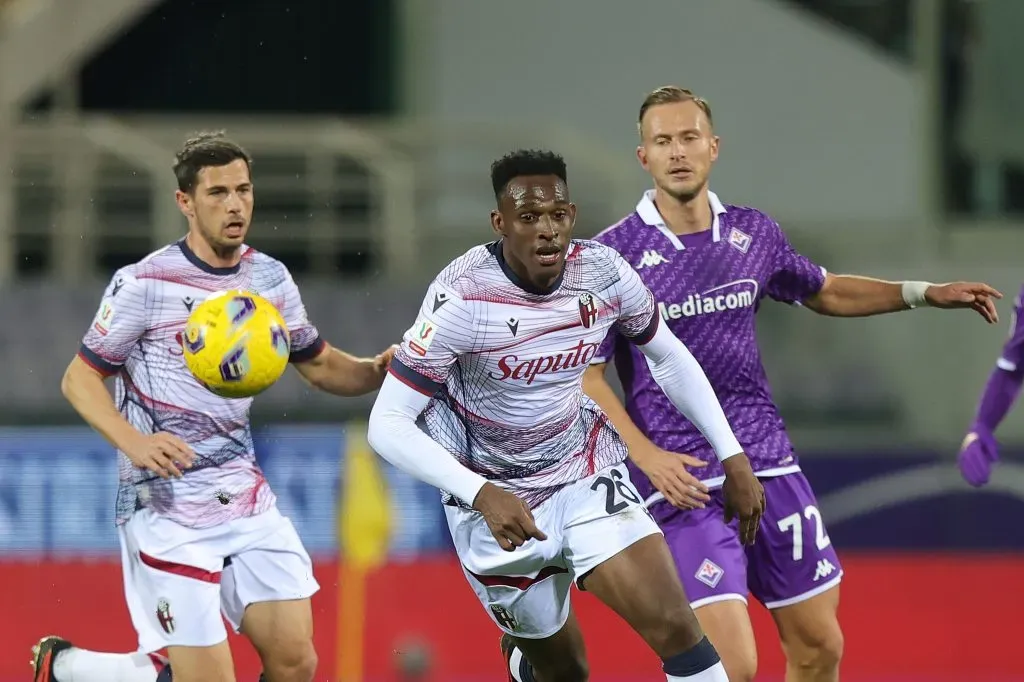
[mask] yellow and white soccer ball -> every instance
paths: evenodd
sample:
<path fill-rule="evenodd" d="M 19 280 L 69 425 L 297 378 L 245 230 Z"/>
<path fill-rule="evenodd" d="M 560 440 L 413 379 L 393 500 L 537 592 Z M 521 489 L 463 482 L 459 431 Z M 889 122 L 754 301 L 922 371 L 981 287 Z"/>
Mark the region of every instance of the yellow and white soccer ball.
<path fill-rule="evenodd" d="M 182 341 L 184 359 L 189 369 L 198 381 L 215 394 L 229 399 L 255 396 L 275 383 L 287 368 L 290 349 L 290 336 L 285 321 L 275 306 L 259 295 L 241 290 L 232 290 L 213 294 L 194 308 L 188 319 Z"/>

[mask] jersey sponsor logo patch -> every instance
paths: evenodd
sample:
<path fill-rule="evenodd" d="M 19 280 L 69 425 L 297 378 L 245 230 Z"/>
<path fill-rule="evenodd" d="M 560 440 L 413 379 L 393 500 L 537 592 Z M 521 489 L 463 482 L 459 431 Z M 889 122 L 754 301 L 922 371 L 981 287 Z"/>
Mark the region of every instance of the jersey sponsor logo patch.
<path fill-rule="evenodd" d="M 539 376 L 588 366 L 595 356 L 599 346 L 595 343 L 586 343 L 581 339 L 575 346 L 547 355 L 536 357 L 522 357 L 511 354 L 498 359 L 498 373 L 489 372 L 490 377 L 499 381 L 511 380 L 524 381 L 528 385 L 532 384 Z"/>
<path fill-rule="evenodd" d="M 105 336 L 109 333 L 115 314 L 115 308 L 111 301 L 104 301 L 101 305 L 99 310 L 94 318 L 93 327 L 99 334 Z"/>
<path fill-rule="evenodd" d="M 752 242 L 752 237 L 749 235 L 735 228 L 732 228 L 729 234 L 728 241 L 729 244 L 746 255 Z"/>
<path fill-rule="evenodd" d="M 598 315 L 598 309 L 596 301 L 593 295 L 589 293 L 584 293 L 579 296 L 578 303 L 579 314 L 583 327 L 589 329 L 597 319 Z"/>
<path fill-rule="evenodd" d="M 695 574 L 695 578 L 710 587 L 715 588 L 719 583 L 724 575 L 724 570 L 709 559 L 705 558 Z"/>
<path fill-rule="evenodd" d="M 757 301 L 759 285 L 755 279 L 742 279 L 726 283 L 696 294 L 691 294 L 681 303 L 671 303 L 659 302 L 658 307 L 663 320 L 668 321 L 753 307 Z"/>
<path fill-rule="evenodd" d="M 409 344 L 410 351 L 422 357 L 426 355 L 436 335 L 436 327 L 432 322 L 422 319 L 417 321 L 408 333 L 410 335 Z"/>

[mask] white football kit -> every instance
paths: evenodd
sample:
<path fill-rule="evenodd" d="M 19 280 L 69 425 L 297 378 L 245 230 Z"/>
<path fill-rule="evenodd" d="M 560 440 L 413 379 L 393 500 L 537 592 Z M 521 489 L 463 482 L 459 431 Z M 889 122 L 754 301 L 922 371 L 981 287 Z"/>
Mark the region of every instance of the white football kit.
<path fill-rule="evenodd" d="M 701 369 L 674 335 L 661 333 L 654 298 L 632 268 L 615 251 L 593 241 L 575 240 L 569 245 L 562 274 L 549 290 L 537 290 L 516 276 L 503 259 L 501 242 L 474 248 L 450 264 L 431 284 L 414 325 L 406 334 L 371 413 L 369 435 L 372 447 L 397 466 L 440 488 L 452 537 L 467 579 L 500 628 L 520 638 L 546 638 L 561 629 L 569 612 L 569 588 L 610 557 L 659 530 L 641 502 L 624 465 L 627 448 L 602 411 L 582 391 L 582 376 L 612 324 L 660 364 L 659 382 L 706 433 L 723 457 L 741 452 Z M 549 537 L 544 542 L 533 540 L 509 553 L 501 549 L 480 514 L 470 507 L 481 487 L 488 481 L 518 495 L 532 508 L 538 528 Z M 428 436 L 416 428 L 421 412 Z"/>
<path fill-rule="evenodd" d="M 317 356 L 325 345 L 308 319 L 297 288 L 283 263 L 245 246 L 238 266 L 217 269 L 200 260 L 182 239 L 115 273 L 79 351 L 80 358 L 103 375 L 116 376 L 115 403 L 128 422 L 143 434 L 169 432 L 191 445 L 197 458 L 180 479 L 165 479 L 135 466 L 121 451 L 116 515 L 121 543 L 126 597 L 141 651 L 152 652 L 168 646 L 211 646 L 227 638 L 219 608 L 237 630 L 245 607 L 256 602 L 306 598 L 318 591 L 310 559 L 290 521 L 278 512 L 275 498 L 255 459 L 249 416 L 252 398 L 232 399 L 219 397 L 204 388 L 189 372 L 182 354 L 182 334 L 191 309 L 214 292 L 233 289 L 256 292 L 278 307 L 291 334 L 291 361 L 300 362 Z"/>

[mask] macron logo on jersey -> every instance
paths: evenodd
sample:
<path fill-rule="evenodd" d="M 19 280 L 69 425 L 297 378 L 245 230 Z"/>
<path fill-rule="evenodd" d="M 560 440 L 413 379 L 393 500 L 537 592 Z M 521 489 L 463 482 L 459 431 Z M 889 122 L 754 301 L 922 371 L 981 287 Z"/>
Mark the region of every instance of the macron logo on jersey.
<path fill-rule="evenodd" d="M 648 268 L 669 262 L 660 252 L 653 250 L 646 250 L 643 254 L 639 263 L 636 267 L 637 270 L 645 268 Z"/>
<path fill-rule="evenodd" d="M 701 293 L 689 295 L 683 302 L 667 304 L 659 301 L 659 310 L 663 320 L 667 321 L 752 307 L 756 303 L 758 292 L 758 282 L 753 279 L 741 279 L 717 286 Z"/>

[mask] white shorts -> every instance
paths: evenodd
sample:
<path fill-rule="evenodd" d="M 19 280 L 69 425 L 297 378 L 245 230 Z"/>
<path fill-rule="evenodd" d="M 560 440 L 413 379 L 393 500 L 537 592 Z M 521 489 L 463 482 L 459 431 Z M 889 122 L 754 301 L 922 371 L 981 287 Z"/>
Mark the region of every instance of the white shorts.
<path fill-rule="evenodd" d="M 137 512 L 119 529 L 126 600 L 139 640 L 139 650 L 150 653 L 171 646 L 211 646 L 226 640 L 227 634 L 220 612 L 238 632 L 246 606 L 255 603 L 309 598 L 320 588 L 313 576 L 312 562 L 291 522 L 276 507 L 261 514 L 202 529 L 186 528 L 145 508 Z"/>
<path fill-rule="evenodd" d="M 456 551 L 469 582 L 497 625 L 505 632 L 520 638 L 540 639 L 552 636 L 560 630 L 568 617 L 571 585 L 608 559 L 645 537 L 661 532 L 645 507 L 631 482 L 625 465 L 620 463 L 562 489 L 534 510 L 536 525 L 549 538 L 542 542 L 533 539 L 511 552 L 504 551 L 495 540 L 481 514 L 475 511 L 447 505 L 445 511 Z"/>

